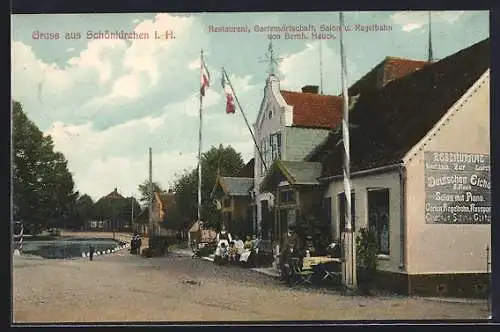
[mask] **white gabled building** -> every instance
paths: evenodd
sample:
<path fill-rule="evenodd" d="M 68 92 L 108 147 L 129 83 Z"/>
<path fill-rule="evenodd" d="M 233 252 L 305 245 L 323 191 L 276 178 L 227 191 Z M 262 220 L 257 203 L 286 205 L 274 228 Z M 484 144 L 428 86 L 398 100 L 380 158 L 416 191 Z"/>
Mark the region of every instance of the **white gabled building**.
<path fill-rule="evenodd" d="M 280 90 L 280 83 L 278 77 L 274 75 L 269 75 L 264 91 L 264 97 L 258 115 L 257 120 L 254 124 L 254 133 L 262 155 L 262 159 L 256 147 L 254 155 L 255 162 L 254 177 L 254 228 L 263 232 L 264 237 L 269 237 L 274 219 L 271 210 L 274 204 L 274 195 L 269 192 L 261 192 L 260 185 L 265 176 L 275 160 L 294 161 L 302 161 L 309 152 L 326 138 L 330 130 L 340 121 L 341 103 L 342 98 L 335 96 L 319 95 L 317 86 L 304 86 L 301 92 L 296 92 Z M 289 212 L 288 223 L 293 224 L 296 219 L 293 209 Z"/>

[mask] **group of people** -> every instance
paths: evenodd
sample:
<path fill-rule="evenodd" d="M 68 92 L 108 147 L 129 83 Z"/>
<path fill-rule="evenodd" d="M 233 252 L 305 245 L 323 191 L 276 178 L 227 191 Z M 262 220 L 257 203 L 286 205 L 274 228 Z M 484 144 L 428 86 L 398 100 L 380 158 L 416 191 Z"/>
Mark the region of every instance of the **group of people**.
<path fill-rule="evenodd" d="M 141 252 L 142 240 L 138 232 L 136 230 L 136 233 L 135 231 L 131 240 L 130 246 L 130 250 L 131 254 L 135 254 L 140 255 Z"/>
<path fill-rule="evenodd" d="M 311 236 L 307 236 L 304 242 L 297 233 L 295 227 L 291 226 L 288 230 L 284 239 L 284 243 L 279 254 L 279 269 L 282 277 L 289 285 L 295 277 L 296 269 L 302 269 L 304 258 L 310 256 L 314 250 Z M 331 242 L 326 249 L 326 255 L 333 257 L 341 257 L 340 247 L 339 243 Z"/>
<path fill-rule="evenodd" d="M 255 258 L 256 252 L 255 250 L 258 246 L 259 241 L 255 235 L 251 236 L 247 235 L 245 241 L 241 240 L 238 235 L 233 236 L 223 228 L 217 235 L 216 241 L 217 243 L 217 248 L 215 254 L 214 263 L 219 264 L 223 264 L 227 263 L 232 264 L 250 264 Z"/>

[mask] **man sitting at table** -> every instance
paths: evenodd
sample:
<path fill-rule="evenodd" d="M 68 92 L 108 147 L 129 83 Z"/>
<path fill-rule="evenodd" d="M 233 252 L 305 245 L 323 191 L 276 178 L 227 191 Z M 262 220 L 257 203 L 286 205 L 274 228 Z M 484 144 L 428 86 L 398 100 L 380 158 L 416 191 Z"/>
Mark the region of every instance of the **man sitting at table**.
<path fill-rule="evenodd" d="M 293 273 L 292 260 L 294 258 L 299 260 L 298 264 L 301 268 L 304 255 L 301 249 L 299 243 L 296 239 L 294 232 L 294 230 L 290 230 L 285 238 L 285 242 L 279 258 L 280 262 L 280 267 L 282 276 L 289 285 L 290 285 L 293 278 Z"/>

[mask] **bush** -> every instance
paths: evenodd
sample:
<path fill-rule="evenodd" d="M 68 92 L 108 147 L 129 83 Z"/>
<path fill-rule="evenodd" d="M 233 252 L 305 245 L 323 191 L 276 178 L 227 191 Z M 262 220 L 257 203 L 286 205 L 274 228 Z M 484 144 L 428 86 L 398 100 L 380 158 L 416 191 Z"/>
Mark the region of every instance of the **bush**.
<path fill-rule="evenodd" d="M 376 235 L 374 231 L 365 228 L 361 228 L 356 239 L 356 248 L 357 270 L 358 283 L 361 291 L 365 293 L 368 293 L 372 283 L 374 280 L 377 269 L 377 263 L 378 245 Z"/>
<path fill-rule="evenodd" d="M 152 258 L 153 256 L 153 251 L 152 249 L 148 247 L 149 248 L 144 248 L 142 251 L 141 256 L 148 258 Z"/>
<path fill-rule="evenodd" d="M 153 236 L 149 237 L 149 248 L 150 248 L 157 254 L 154 256 L 161 256 L 165 254 L 168 250 L 168 244 L 170 239 L 171 241 L 171 237 L 163 236 Z"/>

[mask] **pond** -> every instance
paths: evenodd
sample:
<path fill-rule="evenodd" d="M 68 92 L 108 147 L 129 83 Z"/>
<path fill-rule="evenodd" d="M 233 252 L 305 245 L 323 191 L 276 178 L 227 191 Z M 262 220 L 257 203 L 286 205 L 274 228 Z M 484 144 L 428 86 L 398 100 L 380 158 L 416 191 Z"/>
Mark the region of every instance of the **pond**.
<path fill-rule="evenodd" d="M 46 240 L 27 241 L 23 242 L 22 254 L 34 255 L 50 259 L 62 259 L 81 258 L 83 253 L 88 253 L 91 245 L 97 251 L 101 252 L 115 249 L 124 244 L 119 242 L 120 241 L 107 238 L 86 238 L 67 237 L 63 238 Z"/>

